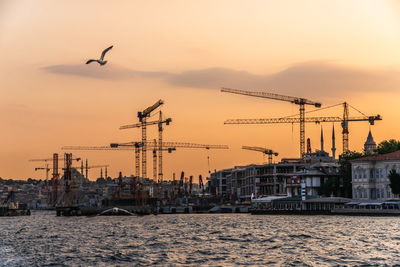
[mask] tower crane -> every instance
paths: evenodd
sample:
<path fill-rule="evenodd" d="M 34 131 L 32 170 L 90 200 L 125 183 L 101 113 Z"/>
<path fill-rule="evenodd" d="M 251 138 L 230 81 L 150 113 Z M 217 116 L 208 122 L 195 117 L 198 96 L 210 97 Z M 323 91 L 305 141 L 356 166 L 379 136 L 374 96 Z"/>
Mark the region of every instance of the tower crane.
<path fill-rule="evenodd" d="M 342 131 L 342 139 L 343 153 L 349 151 L 349 122 L 354 121 L 367 121 L 371 124 L 369 125 L 374 125 L 374 121 L 377 120 L 382 120 L 381 116 L 379 114 L 375 116 L 368 116 L 363 113 L 357 109 L 353 107 L 348 103 L 344 102 L 339 104 L 328 107 L 328 108 L 340 105 L 344 106 L 343 107 L 343 114 L 341 123 Z M 355 117 L 349 118 L 349 107 L 351 107 L 358 112 L 364 116 L 361 117 Z M 291 117 L 293 116 L 288 116 Z"/>
<path fill-rule="evenodd" d="M 349 122 L 357 122 L 366 121 L 370 123 L 370 125 L 374 125 L 376 120 L 382 120 L 382 118 L 379 114 L 375 116 L 348 117 L 348 112 L 345 112 L 344 118 L 336 117 L 310 117 L 304 118 L 304 123 L 312 123 L 335 122 L 340 122 L 342 127 L 343 152 L 349 151 L 349 142 L 348 138 L 349 134 L 348 126 Z M 223 124 L 267 124 L 290 123 L 301 123 L 300 118 L 267 118 L 263 119 L 234 119 L 226 120 Z"/>
<path fill-rule="evenodd" d="M 51 182 L 52 186 L 52 194 L 50 198 L 50 203 L 54 206 L 56 205 L 58 197 L 58 188 L 60 176 L 59 171 L 59 160 L 70 161 L 75 160 L 79 162 L 80 158 L 72 158 L 72 154 L 70 154 L 66 153 L 63 158 L 59 158 L 59 157 L 58 153 L 54 153 L 52 158 L 38 159 L 32 159 L 28 161 L 33 162 L 45 162 L 47 167 L 47 162 L 52 161 L 52 168 L 53 170 Z M 64 164 L 67 165 L 67 163 Z"/>
<path fill-rule="evenodd" d="M 139 177 L 140 175 L 140 150 L 143 145 L 143 142 L 134 142 L 133 147 L 134 147 L 135 155 L 135 171 L 136 177 Z M 109 148 L 111 148 L 114 150 L 126 150 L 122 148 L 119 148 L 117 143 L 111 143 Z"/>
<path fill-rule="evenodd" d="M 169 123 L 173 120 L 170 118 L 165 119 L 167 120 L 163 120 L 162 114 L 161 110 L 159 114 L 158 130 L 159 134 L 158 145 L 159 154 L 158 155 L 158 173 L 159 181 L 162 182 L 163 180 L 163 123 L 167 124 L 165 125 L 169 125 Z M 167 152 L 171 153 L 170 151 Z"/>
<path fill-rule="evenodd" d="M 61 148 L 64 150 L 97 150 L 120 151 L 124 151 L 128 150 L 129 151 L 134 150 L 135 152 L 136 172 L 136 176 L 139 176 L 140 150 L 139 150 L 142 145 L 142 142 L 135 142 L 118 143 L 113 143 L 108 146 L 65 146 Z M 217 145 L 199 144 L 184 142 L 162 142 L 162 144 L 152 141 L 154 142 L 146 142 L 146 146 L 157 150 L 161 146 L 163 150 L 170 153 L 178 148 L 182 148 L 205 149 L 228 149 L 229 147 L 225 145 Z"/>
<path fill-rule="evenodd" d="M 151 116 L 151 113 L 159 107 L 165 103 L 161 100 L 161 99 L 156 102 L 156 103 L 140 112 L 140 110 L 137 115 L 140 123 L 141 124 L 142 134 L 142 148 L 141 146 L 142 154 L 142 177 L 146 178 L 147 176 L 147 167 L 146 169 L 147 161 L 146 157 L 147 155 L 147 136 L 146 132 L 147 126 L 147 118 Z M 123 126 L 119 128 L 126 129 L 127 126 Z"/>
<path fill-rule="evenodd" d="M 49 189 L 49 182 L 48 184 L 49 173 L 51 169 L 49 167 L 49 163 L 48 165 L 47 162 L 45 167 L 37 167 L 36 166 L 35 171 L 42 170 L 46 171 L 46 180 L 45 185 L 47 192 L 48 196 L 47 197 L 50 201 L 51 197 L 51 193 Z"/>
<path fill-rule="evenodd" d="M 159 171 L 157 176 L 157 151 L 159 151 L 159 157 L 163 150 L 164 151 L 168 151 L 168 153 L 173 153 L 171 152 L 176 150 L 176 148 L 175 147 L 171 148 L 163 148 L 162 145 L 157 144 L 156 138 L 155 140 L 154 138 L 153 149 L 153 179 L 158 181 L 158 183 L 161 183 L 163 179 L 162 175 L 160 177 L 160 173 L 162 174 L 162 162 L 160 165 L 160 161 L 162 161 L 162 157 L 160 158 L 159 159 L 159 167 L 158 165 Z"/>
<path fill-rule="evenodd" d="M 65 146 L 61 148 L 64 150 L 97 150 L 118 151 L 129 151 L 134 150 L 135 152 L 135 176 L 138 177 L 140 176 L 140 150 L 143 144 L 142 142 L 130 142 L 128 143 L 123 143 L 121 144 L 117 143 L 113 143 L 109 145 L 111 146 Z M 146 147 L 152 149 L 158 149 L 159 147 L 158 145 L 154 147 L 154 142 L 147 142 Z M 163 145 L 163 150 L 171 153 L 176 148 Z"/>
<path fill-rule="evenodd" d="M 88 151 L 95 150 L 116 151 L 121 151 L 134 150 L 135 152 L 135 170 L 136 170 L 135 174 L 138 178 L 140 175 L 140 148 L 142 147 L 142 143 L 140 142 L 135 142 L 135 144 L 134 148 L 128 148 L 130 149 L 122 148 L 118 147 L 118 144 L 112 144 L 109 146 L 66 146 L 62 147 L 62 150 L 90 150 Z"/>
<path fill-rule="evenodd" d="M 204 196 L 205 189 L 204 186 L 202 175 L 199 175 L 199 189 L 203 190 L 202 191 L 202 195 Z"/>
<path fill-rule="evenodd" d="M 222 88 L 221 91 L 224 92 L 237 94 L 250 96 L 277 100 L 289 102 L 294 104 L 299 105 L 299 109 L 300 117 L 299 115 L 300 129 L 300 157 L 302 158 L 305 151 L 305 105 L 311 105 L 315 107 L 320 108 L 322 103 L 312 101 L 304 98 L 295 97 L 276 94 L 264 92 L 256 92 L 234 89 L 226 88 Z"/>
<path fill-rule="evenodd" d="M 268 155 L 268 164 L 272 164 L 272 156 L 276 156 L 280 155 L 278 153 L 273 151 L 273 150 L 260 147 L 254 147 L 246 146 L 242 146 L 242 149 L 255 151 L 259 152 L 263 152 L 261 153 Z"/>
<path fill-rule="evenodd" d="M 50 172 L 49 164 L 45 164 L 47 165 L 44 167 L 37 167 L 36 166 L 35 171 L 42 170 L 46 171 L 46 181 L 48 181 L 49 172 Z"/>
<path fill-rule="evenodd" d="M 154 138 L 153 142 L 147 142 L 145 146 L 153 150 L 153 177 L 156 182 L 157 178 L 157 149 L 159 152 L 166 151 L 169 153 L 173 153 L 171 152 L 177 149 L 173 146 L 165 146 L 161 144 L 161 146 Z M 110 144 L 111 147 L 116 148 L 124 149 L 131 147 L 135 148 L 136 160 L 136 170 L 137 174 L 139 172 L 138 167 L 138 163 L 140 158 L 140 154 L 138 152 L 138 144 L 143 145 L 141 142 L 130 142 L 126 143 L 114 143 Z M 158 181 L 161 182 L 162 180 L 162 175 L 158 177 Z M 162 169 L 158 172 L 162 174 Z M 162 162 L 159 166 L 162 168 Z M 162 161 L 162 156 L 161 159 L 158 159 Z"/>
<path fill-rule="evenodd" d="M 162 167 L 163 162 L 162 155 L 162 151 L 165 151 L 162 146 L 163 142 L 163 124 L 169 125 L 173 119 L 169 118 L 163 119 L 162 111 L 159 111 L 159 120 L 156 121 L 146 122 L 146 126 L 153 125 L 158 125 L 158 134 L 159 132 L 158 141 L 159 146 L 158 149 L 158 171 L 159 169 L 158 176 L 158 180 L 161 181 L 163 180 L 163 165 Z M 143 123 L 136 123 L 138 124 L 133 124 L 122 126 L 121 125 L 120 129 L 124 129 L 135 128 L 143 127 Z M 153 147 L 153 159 L 155 155 L 157 158 L 157 152 Z M 170 152 L 168 149 L 166 150 Z"/>
<path fill-rule="evenodd" d="M 161 146 L 162 150 L 167 151 L 170 153 L 177 148 L 193 148 L 214 149 L 228 149 L 229 147 L 225 145 L 213 145 L 199 144 L 180 142 L 161 142 L 163 143 L 158 142 L 158 143 L 154 141 L 152 142 L 148 142 L 147 146 L 151 145 L 155 148 L 161 149 L 160 148 Z M 125 143 L 111 144 L 112 147 L 135 147 L 135 146 L 137 142 L 129 142 Z M 163 166 L 161 162 L 158 167 Z M 162 173 L 162 170 L 159 170 L 159 173 Z M 162 179 L 159 179 L 160 182 L 162 182 Z"/>
<path fill-rule="evenodd" d="M 166 141 L 168 142 L 163 142 L 162 145 L 164 147 L 185 148 L 194 148 L 213 149 L 228 149 L 230 148 L 226 145 L 216 145 L 200 144 L 185 142 L 172 142 Z M 132 144 L 134 144 L 137 142 L 127 142 L 125 143 L 118 143 L 116 147 L 120 148 L 123 147 L 132 147 Z M 153 142 L 147 142 L 147 146 L 155 143 Z M 114 146 L 117 144 L 113 144 Z M 127 149 L 130 150 L 132 149 Z"/>

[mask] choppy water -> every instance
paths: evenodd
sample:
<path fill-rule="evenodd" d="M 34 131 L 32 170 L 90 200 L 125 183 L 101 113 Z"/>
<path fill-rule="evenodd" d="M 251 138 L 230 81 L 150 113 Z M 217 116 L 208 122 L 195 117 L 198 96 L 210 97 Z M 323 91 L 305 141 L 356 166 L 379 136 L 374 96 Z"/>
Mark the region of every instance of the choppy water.
<path fill-rule="evenodd" d="M 219 266 L 242 265 L 312 266 L 353 265 L 389 265 L 400 264 L 400 218 L 312 216 L 254 216 L 246 214 L 202 215 L 166 215 L 135 217 L 57 217 L 48 212 L 35 212 L 29 217 L 0 217 L 0 266 L 41 266 L 46 265 L 69 266 L 129 266 L 136 265 L 191 266 L 206 265 Z"/>

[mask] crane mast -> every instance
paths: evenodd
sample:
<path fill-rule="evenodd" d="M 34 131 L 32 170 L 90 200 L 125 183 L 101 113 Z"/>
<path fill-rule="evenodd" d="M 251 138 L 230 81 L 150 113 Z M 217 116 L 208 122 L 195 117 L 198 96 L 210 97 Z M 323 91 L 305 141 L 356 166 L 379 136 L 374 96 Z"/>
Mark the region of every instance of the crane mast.
<path fill-rule="evenodd" d="M 143 112 L 138 112 L 138 114 L 137 115 L 141 124 L 142 134 L 142 144 L 143 142 L 142 151 L 142 177 L 145 178 L 147 177 L 147 144 L 147 138 L 146 129 L 147 125 L 146 120 L 147 122 L 147 117 L 150 117 L 151 113 L 152 112 L 164 103 L 161 99 L 156 102 L 156 103 L 142 111 Z"/>
<path fill-rule="evenodd" d="M 57 201 L 58 195 L 58 185 L 59 181 L 58 164 L 58 155 L 59 154 L 55 153 L 53 155 L 53 173 L 52 184 L 52 188 L 53 188 L 50 201 L 53 207 L 55 206 Z"/>
<path fill-rule="evenodd" d="M 139 177 L 140 175 L 140 149 L 143 145 L 143 143 L 141 142 L 136 142 L 134 147 L 135 153 L 135 171 L 136 177 Z"/>
<path fill-rule="evenodd" d="M 153 180 L 156 181 L 157 179 L 157 140 L 155 139 L 153 140 L 154 144 L 154 147 L 152 153 L 153 151 Z"/>
<path fill-rule="evenodd" d="M 158 141 L 158 154 L 158 178 L 159 182 L 162 182 L 163 180 L 163 135 L 163 124 L 169 125 L 172 120 L 171 118 L 166 118 L 168 119 L 163 120 L 162 112 L 160 110 L 159 114 L 158 129 L 159 136 Z"/>
<path fill-rule="evenodd" d="M 348 106 L 347 102 L 344 102 L 343 105 L 344 110 L 343 111 L 343 119 L 341 123 L 342 127 L 342 139 L 343 153 L 348 152 L 349 150 L 349 129 L 348 125 L 349 119 L 349 113 Z"/>
<path fill-rule="evenodd" d="M 163 160 L 162 151 L 165 150 L 162 146 L 163 142 L 162 143 L 163 137 L 163 124 L 169 125 L 173 119 L 169 118 L 163 119 L 162 111 L 159 111 L 159 119 L 156 121 L 147 121 L 145 126 L 156 125 L 158 126 L 158 145 L 159 143 L 158 151 L 158 180 L 162 180 L 163 178 L 163 170 L 162 172 L 163 164 Z M 142 127 L 142 123 L 138 123 L 134 124 L 126 125 L 120 127 L 120 129 L 123 129 L 138 128 Z M 153 158 L 157 157 L 157 151 L 153 149 Z M 150 145 L 146 142 L 146 146 Z M 154 159 L 153 159 L 153 163 L 154 163 Z"/>
<path fill-rule="evenodd" d="M 225 92 L 230 93 L 250 96 L 255 97 L 265 98 L 289 102 L 294 104 L 299 105 L 299 109 L 300 117 L 299 115 L 300 123 L 300 157 L 303 158 L 305 151 L 305 105 L 311 105 L 318 108 L 321 107 L 321 103 L 312 101 L 307 99 L 283 95 L 264 92 L 257 92 L 241 90 L 228 88 L 222 88 L 220 92 Z"/>

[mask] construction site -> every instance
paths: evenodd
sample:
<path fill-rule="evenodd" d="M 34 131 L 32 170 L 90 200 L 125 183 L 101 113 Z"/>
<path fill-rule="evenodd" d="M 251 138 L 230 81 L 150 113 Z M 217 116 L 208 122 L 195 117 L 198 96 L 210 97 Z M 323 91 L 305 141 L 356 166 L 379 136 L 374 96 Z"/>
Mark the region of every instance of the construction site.
<path fill-rule="evenodd" d="M 321 103 L 302 98 L 268 93 L 222 88 L 221 92 L 288 102 L 299 107 L 299 114 L 276 118 L 230 119 L 223 123 L 228 125 L 273 124 L 299 124 L 299 156 L 295 158 L 282 158 L 278 163 L 273 159 L 279 155 L 278 148 L 268 148 L 251 144 L 243 145 L 242 150 L 258 152 L 267 157 L 266 163 L 232 167 L 221 170 L 208 171 L 208 178 L 201 175 L 185 175 L 184 171 L 166 178 L 164 174 L 163 156 L 179 149 L 228 150 L 229 146 L 222 144 L 204 144 L 164 141 L 162 132 L 173 122 L 172 118 L 166 117 L 160 109 L 165 103 L 162 99 L 150 106 L 137 112 L 137 121 L 120 127 L 120 130 L 139 130 L 142 139 L 99 146 L 63 146 L 64 156 L 54 153 L 52 157 L 41 159 L 32 159 L 31 162 L 43 162 L 45 166 L 35 167 L 35 171 L 45 171 L 47 184 L 42 190 L 46 196 L 49 209 L 55 209 L 57 215 L 94 215 L 113 208 L 119 208 L 134 214 L 180 213 L 203 212 L 248 212 L 248 206 L 253 199 L 265 197 L 291 197 L 318 196 L 324 183 L 330 179 L 340 179 L 334 126 L 332 126 L 331 153 L 325 151 L 323 130 L 321 125 L 320 149 L 312 150 L 310 138 L 306 138 L 306 124 L 340 123 L 342 132 L 342 153 L 349 152 L 349 124 L 355 122 L 365 122 L 371 125 L 383 118 L 379 115 L 368 116 L 345 102 L 323 108 Z M 109 164 L 89 165 L 88 160 L 74 156 L 81 151 L 91 151 L 132 151 L 134 176 L 124 176 L 119 171 L 119 176 L 112 179 L 108 174 Z M 305 114 L 342 106 L 342 116 L 309 117 Z M 89 180 L 89 170 L 97 168 L 101 170 L 100 178 L 101 184 Z M 155 127 L 159 138 L 148 140 L 148 131 Z M 349 109 L 355 110 L 361 116 L 349 117 Z M 342 189 L 338 189 L 337 195 L 347 195 Z M 306 106 L 315 107 L 310 111 L 306 111 Z M 156 115 L 158 120 L 149 120 Z M 111 212 L 118 213 L 115 209 Z"/>

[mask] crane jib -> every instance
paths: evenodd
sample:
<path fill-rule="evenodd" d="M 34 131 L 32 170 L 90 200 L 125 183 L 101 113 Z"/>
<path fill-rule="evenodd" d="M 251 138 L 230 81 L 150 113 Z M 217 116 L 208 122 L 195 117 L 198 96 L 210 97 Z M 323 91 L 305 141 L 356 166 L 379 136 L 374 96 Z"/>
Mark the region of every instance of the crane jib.
<path fill-rule="evenodd" d="M 272 93 L 264 92 L 258 92 L 235 89 L 227 88 L 222 88 L 220 92 L 224 92 L 238 94 L 256 97 L 266 98 L 271 99 L 290 102 L 294 104 L 301 105 L 313 105 L 316 107 L 321 107 L 322 105 L 321 103 L 315 102 L 304 98 L 296 97 L 289 96 Z"/>

